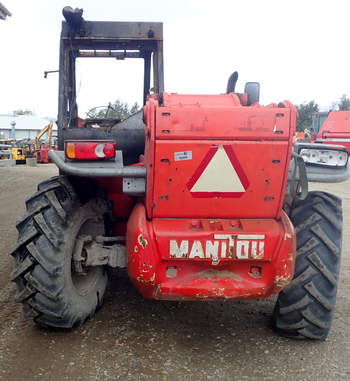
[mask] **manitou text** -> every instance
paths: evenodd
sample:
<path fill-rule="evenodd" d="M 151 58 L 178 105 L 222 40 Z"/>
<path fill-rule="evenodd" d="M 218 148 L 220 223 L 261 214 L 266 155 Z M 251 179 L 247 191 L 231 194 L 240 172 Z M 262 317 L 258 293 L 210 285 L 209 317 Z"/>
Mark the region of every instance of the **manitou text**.
<path fill-rule="evenodd" d="M 243 260 L 250 259 L 264 259 L 265 235 L 261 234 L 251 234 L 253 235 L 243 234 L 234 235 L 226 234 L 215 234 L 213 240 L 180 240 L 170 240 L 170 258 L 177 258 L 202 259 L 212 259 L 214 263 L 224 259 L 239 259 Z"/>

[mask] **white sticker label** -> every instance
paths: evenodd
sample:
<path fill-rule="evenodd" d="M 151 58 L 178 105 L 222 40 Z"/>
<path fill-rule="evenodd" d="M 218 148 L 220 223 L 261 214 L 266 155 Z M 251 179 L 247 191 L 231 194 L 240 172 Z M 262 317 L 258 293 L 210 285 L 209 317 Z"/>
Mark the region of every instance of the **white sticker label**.
<path fill-rule="evenodd" d="M 184 151 L 182 152 L 175 152 L 174 155 L 174 159 L 175 161 L 192 160 L 192 151 Z"/>

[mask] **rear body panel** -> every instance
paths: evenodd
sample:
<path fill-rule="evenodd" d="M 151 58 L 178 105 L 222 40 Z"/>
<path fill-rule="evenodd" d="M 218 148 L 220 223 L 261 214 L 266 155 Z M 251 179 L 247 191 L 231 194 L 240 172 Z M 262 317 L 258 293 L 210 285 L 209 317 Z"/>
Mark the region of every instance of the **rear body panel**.
<path fill-rule="evenodd" d="M 278 216 L 281 199 L 281 191 L 284 180 L 284 171 L 288 149 L 288 142 L 246 141 L 234 142 L 226 140 L 222 141 L 216 140 L 179 140 L 175 141 L 157 141 L 155 164 L 153 217 L 182 217 L 255 218 L 272 218 Z M 236 181 L 239 185 L 233 183 L 226 184 L 227 173 L 223 173 L 224 160 L 218 160 L 214 165 L 213 172 L 208 175 L 207 183 L 200 183 L 200 175 L 204 173 L 209 156 L 215 149 L 217 153 L 224 149 L 223 155 L 232 155 L 234 159 L 232 174 L 237 174 Z M 193 159 L 176 160 L 176 156 L 186 151 Z"/>
<path fill-rule="evenodd" d="M 271 220 L 205 220 L 195 221 L 191 219 L 161 219 L 147 220 L 144 205 L 136 205 L 128 222 L 127 237 L 127 253 L 128 273 L 133 283 L 142 295 L 152 299 L 175 300 L 210 300 L 264 298 L 278 292 L 289 283 L 294 273 L 295 251 L 295 235 L 294 230 L 288 218 L 282 211 L 281 221 Z"/>
<path fill-rule="evenodd" d="M 146 208 L 148 217 L 194 217 L 279 218 L 283 201 L 291 152 L 291 141 L 294 131 L 291 127 L 295 121 L 295 114 L 293 108 L 262 107 L 258 105 L 250 107 L 241 107 L 237 96 L 230 94 L 212 96 L 164 94 L 164 104 L 161 108 L 152 99 L 145 108 L 145 119 L 147 126 L 145 161 L 147 172 Z"/>
<path fill-rule="evenodd" d="M 156 98 L 150 98 L 144 110 L 144 118 L 146 125 L 146 138 L 144 164 L 147 171 L 145 198 L 136 204 L 128 221 L 126 238 L 128 273 L 136 288 L 147 298 L 170 300 L 204 300 L 260 298 L 279 292 L 293 278 L 295 255 L 295 232 L 288 218 L 282 210 L 295 124 L 295 109 L 288 101 L 279 106 L 262 107 L 257 104 L 250 107 L 242 107 L 236 94 L 212 95 L 188 95 L 164 94 L 161 108 Z"/>

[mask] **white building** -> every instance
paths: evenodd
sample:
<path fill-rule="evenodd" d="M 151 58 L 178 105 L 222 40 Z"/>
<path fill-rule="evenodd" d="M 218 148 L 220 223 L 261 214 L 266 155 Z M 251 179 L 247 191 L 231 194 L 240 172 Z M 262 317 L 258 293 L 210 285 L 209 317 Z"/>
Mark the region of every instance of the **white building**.
<path fill-rule="evenodd" d="M 44 118 L 34 115 L 21 115 L 17 116 L 9 115 L 0 115 L 0 139 L 13 139 L 17 140 L 28 139 L 33 139 L 37 136 L 38 132 L 48 124 L 50 121 L 55 119 Z M 54 122 L 53 129 L 53 136 L 57 136 L 57 126 Z M 46 133 L 40 140 L 46 140 L 47 138 Z M 15 137 L 12 136 L 13 128 L 14 124 L 14 129 Z"/>

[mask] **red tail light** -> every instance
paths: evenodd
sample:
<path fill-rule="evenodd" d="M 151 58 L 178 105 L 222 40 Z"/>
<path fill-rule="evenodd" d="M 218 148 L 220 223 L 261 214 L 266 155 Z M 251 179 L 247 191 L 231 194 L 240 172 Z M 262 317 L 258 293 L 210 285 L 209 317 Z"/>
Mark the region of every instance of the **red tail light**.
<path fill-rule="evenodd" d="M 79 159 L 83 160 L 100 159 L 112 159 L 115 157 L 116 147 L 116 143 L 109 141 L 65 141 L 65 154 L 68 159 Z"/>

